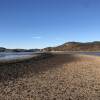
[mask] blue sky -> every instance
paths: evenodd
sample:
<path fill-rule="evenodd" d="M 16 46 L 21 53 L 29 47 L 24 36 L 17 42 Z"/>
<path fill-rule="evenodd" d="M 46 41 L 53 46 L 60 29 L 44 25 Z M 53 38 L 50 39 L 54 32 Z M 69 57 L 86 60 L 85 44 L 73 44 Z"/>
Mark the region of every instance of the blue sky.
<path fill-rule="evenodd" d="M 1 47 L 14 48 L 43 48 L 49 46 L 56 46 L 65 42 L 72 41 L 78 41 L 82 42 L 93 41 L 99 41 L 100 39 L 100 0 L 0 0 L 0 45 Z"/>

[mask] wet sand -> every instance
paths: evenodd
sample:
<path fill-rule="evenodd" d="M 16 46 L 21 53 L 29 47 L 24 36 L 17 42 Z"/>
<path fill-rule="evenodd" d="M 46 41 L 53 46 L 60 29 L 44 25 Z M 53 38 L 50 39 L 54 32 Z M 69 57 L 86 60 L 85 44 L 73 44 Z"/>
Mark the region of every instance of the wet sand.
<path fill-rule="evenodd" d="M 5 64 L 1 64 L 0 67 L 0 100 L 100 100 L 100 57 L 94 56 L 81 55 L 67 54 L 56 54 L 49 57 L 41 59 L 35 59 L 37 60 L 31 59 L 24 61 L 12 63 Z"/>

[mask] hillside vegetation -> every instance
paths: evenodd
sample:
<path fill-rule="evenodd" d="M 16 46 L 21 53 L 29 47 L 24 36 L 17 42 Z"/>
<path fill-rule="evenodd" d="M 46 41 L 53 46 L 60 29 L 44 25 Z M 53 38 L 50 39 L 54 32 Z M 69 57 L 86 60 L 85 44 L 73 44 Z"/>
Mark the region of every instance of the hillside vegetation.
<path fill-rule="evenodd" d="M 85 43 L 77 42 L 71 42 L 65 43 L 59 46 L 55 47 L 49 47 L 44 49 L 44 50 L 49 51 L 100 51 L 100 41 L 97 41 L 93 42 L 89 42 Z"/>

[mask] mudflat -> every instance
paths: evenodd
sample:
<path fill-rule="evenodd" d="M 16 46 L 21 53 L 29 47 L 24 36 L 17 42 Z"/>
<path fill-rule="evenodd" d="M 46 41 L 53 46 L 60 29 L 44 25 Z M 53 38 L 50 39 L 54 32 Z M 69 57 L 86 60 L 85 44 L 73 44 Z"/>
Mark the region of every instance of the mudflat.
<path fill-rule="evenodd" d="M 11 63 L 5 64 L 1 64 L 0 67 L 0 100 L 100 100 L 100 57 L 94 56 L 81 55 L 69 54 L 56 54 L 44 59 L 36 60 L 32 59 L 20 62 Z"/>

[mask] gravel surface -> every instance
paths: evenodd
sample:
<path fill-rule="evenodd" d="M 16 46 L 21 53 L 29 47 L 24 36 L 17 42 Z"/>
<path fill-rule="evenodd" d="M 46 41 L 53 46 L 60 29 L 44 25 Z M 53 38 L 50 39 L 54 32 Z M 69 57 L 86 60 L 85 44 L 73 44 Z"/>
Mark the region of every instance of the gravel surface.
<path fill-rule="evenodd" d="M 9 64 L 6 64 L 0 65 L 0 100 L 100 100 L 100 57 L 92 56 L 81 55 L 63 54 L 57 54 L 51 57 L 39 60 L 33 61 L 35 60 L 31 59 L 28 61 L 21 62 Z"/>

